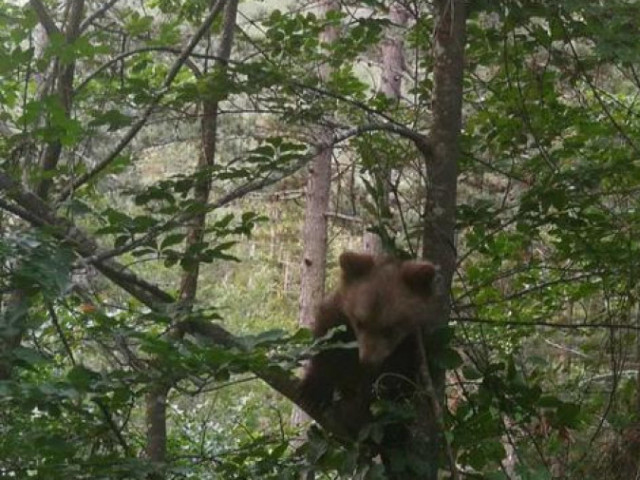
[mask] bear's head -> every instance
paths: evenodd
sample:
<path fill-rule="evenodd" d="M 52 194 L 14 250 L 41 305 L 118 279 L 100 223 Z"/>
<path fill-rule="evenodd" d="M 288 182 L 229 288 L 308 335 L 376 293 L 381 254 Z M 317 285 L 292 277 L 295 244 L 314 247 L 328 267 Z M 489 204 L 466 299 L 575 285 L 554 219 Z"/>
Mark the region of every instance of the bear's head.
<path fill-rule="evenodd" d="M 339 290 L 341 308 L 355 334 L 358 346 L 360 362 L 364 365 L 377 367 L 394 351 L 407 336 L 416 332 L 418 328 L 428 323 L 427 312 L 435 270 L 431 263 L 423 261 L 400 261 L 392 259 L 377 259 L 370 255 L 346 252 L 340 256 L 340 264 L 342 271 L 342 283 Z"/>

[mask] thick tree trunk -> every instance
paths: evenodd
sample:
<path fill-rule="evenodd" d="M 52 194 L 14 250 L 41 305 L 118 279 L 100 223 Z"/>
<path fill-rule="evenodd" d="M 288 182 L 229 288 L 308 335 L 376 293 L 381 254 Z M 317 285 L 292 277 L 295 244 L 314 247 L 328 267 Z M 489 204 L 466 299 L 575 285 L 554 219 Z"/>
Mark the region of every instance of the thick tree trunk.
<path fill-rule="evenodd" d="M 325 289 L 328 221 L 327 214 L 330 198 L 332 149 L 324 149 L 309 164 L 306 191 L 306 201 L 302 236 L 303 248 L 301 271 L 299 305 L 299 326 L 309 327 L 313 321 L 316 307 L 323 298 Z M 320 11 L 323 16 L 330 11 L 340 9 L 340 2 L 336 0 L 322 0 L 320 4 Z M 321 40 L 326 43 L 331 43 L 337 38 L 338 32 L 335 27 L 327 27 L 321 36 Z M 331 131 L 322 130 L 316 133 L 316 139 L 320 144 L 328 143 L 331 138 Z M 308 417 L 299 409 L 295 409 L 292 418 L 292 423 L 297 424 L 303 421 Z M 327 80 L 331 72 L 327 65 L 321 65 L 320 75 L 323 80 Z"/>
<path fill-rule="evenodd" d="M 427 166 L 427 199 L 425 211 L 423 239 L 423 258 L 428 259 L 440 266 L 440 276 L 438 284 L 435 320 L 441 325 L 447 325 L 449 314 L 449 291 L 456 263 L 455 232 L 455 220 L 457 185 L 457 163 L 460 152 L 459 140 L 461 122 L 463 59 L 465 36 L 465 5 L 463 0 L 439 0 L 435 2 L 437 10 L 435 44 L 433 111 L 433 125 L 431 129 L 430 140 L 433 157 Z"/>
<path fill-rule="evenodd" d="M 166 415 L 167 398 L 171 388 L 171 382 L 160 382 L 153 386 L 146 399 L 147 444 L 145 450 L 146 456 L 152 461 L 160 464 L 165 461 L 167 436 Z M 204 172 L 214 164 L 216 152 L 216 140 L 218 120 L 218 100 L 214 101 L 203 101 L 203 113 L 201 121 L 201 148 L 196 171 Z M 217 53 L 218 60 L 214 67 L 220 74 L 224 74 L 230 57 L 236 23 L 238 0 L 230 0 L 225 7 L 223 23 L 223 31 Z M 184 311 L 190 311 L 197 294 L 199 270 L 199 262 L 195 262 L 190 269 L 184 272 L 181 279 L 179 301 Z M 190 247 L 203 241 L 206 224 L 206 212 L 201 212 L 192 219 L 188 225 L 184 251 L 189 251 Z M 198 204 L 203 206 L 208 203 L 211 189 L 211 177 L 207 175 L 202 175 L 195 186 L 194 191 L 194 199 Z M 171 332 L 175 336 L 180 336 L 183 332 Z"/>
<path fill-rule="evenodd" d="M 460 152 L 459 139 L 461 128 L 462 104 L 463 60 L 465 40 L 465 0 L 436 0 L 434 4 L 436 16 L 435 21 L 433 115 L 433 123 L 430 135 L 432 157 L 427 166 L 428 179 L 423 238 L 423 258 L 430 260 L 439 267 L 430 314 L 432 326 L 444 326 L 448 324 L 450 315 L 450 290 L 456 263 L 455 226 L 458 162 Z M 421 413 L 415 432 L 418 457 L 428 460 L 430 467 L 430 474 L 419 478 L 437 479 L 438 454 L 445 451 L 442 444 L 443 435 L 438 426 L 442 419 L 438 419 L 434 413 L 433 402 L 444 405 L 444 388 L 445 372 L 432 364 L 429 369 L 431 374 L 435 398 L 424 399 L 419 406 Z M 425 343 L 428 350 L 430 346 L 427 337 Z"/>

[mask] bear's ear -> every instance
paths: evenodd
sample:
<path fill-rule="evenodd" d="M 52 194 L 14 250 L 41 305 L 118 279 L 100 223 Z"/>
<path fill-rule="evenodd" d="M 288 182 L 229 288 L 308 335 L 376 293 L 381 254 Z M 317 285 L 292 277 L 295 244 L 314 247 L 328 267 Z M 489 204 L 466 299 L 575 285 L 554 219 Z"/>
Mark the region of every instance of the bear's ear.
<path fill-rule="evenodd" d="M 430 289 L 435 273 L 435 269 L 434 265 L 428 262 L 420 261 L 409 261 L 403 263 L 401 267 L 401 275 L 404 282 L 413 290 L 420 292 L 430 293 Z"/>
<path fill-rule="evenodd" d="M 352 252 L 345 252 L 340 255 L 339 261 L 343 274 L 343 279 L 348 282 L 349 281 L 356 280 L 369 274 L 373 268 L 375 263 L 374 256 Z"/>

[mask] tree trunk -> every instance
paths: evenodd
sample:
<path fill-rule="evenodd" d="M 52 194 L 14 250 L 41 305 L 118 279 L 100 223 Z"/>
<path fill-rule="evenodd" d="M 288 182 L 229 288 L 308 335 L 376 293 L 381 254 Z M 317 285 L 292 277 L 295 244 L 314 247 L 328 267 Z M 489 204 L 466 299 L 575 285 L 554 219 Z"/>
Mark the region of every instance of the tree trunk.
<path fill-rule="evenodd" d="M 435 0 L 435 5 L 434 79 L 433 102 L 433 123 L 430 134 L 432 157 L 427 166 L 427 177 L 428 181 L 423 234 L 423 258 L 430 260 L 439 267 L 430 313 L 431 325 L 436 327 L 447 326 L 450 314 L 450 290 L 456 263 L 455 224 L 458 160 L 460 153 L 459 139 L 461 128 L 462 104 L 463 60 L 465 40 L 465 0 Z M 430 363 L 429 368 L 436 398 L 424 399 L 418 406 L 421 416 L 415 430 L 416 441 L 413 445 L 419 458 L 427 459 L 430 467 L 428 475 L 419 478 L 437 479 L 438 454 L 445 451 L 442 445 L 443 433 L 439 431 L 438 424 L 443 421 L 434 415 L 433 401 L 444 406 L 444 389 L 445 371 Z M 427 355 L 435 350 L 426 337 Z"/>
<path fill-rule="evenodd" d="M 390 7 L 389 18 L 392 26 L 388 28 L 386 36 L 382 43 L 382 67 L 379 92 L 384 95 L 396 105 L 400 102 L 402 95 L 402 76 L 406 65 L 405 61 L 403 35 L 409 16 L 405 7 L 399 3 L 395 3 Z M 374 174 L 377 178 L 377 184 L 382 186 L 381 197 L 379 201 L 381 215 L 389 211 L 389 200 L 390 170 L 384 161 L 378 165 Z M 381 236 L 373 232 L 365 231 L 363 235 L 363 252 L 378 256 L 383 253 L 384 247 Z"/>
<path fill-rule="evenodd" d="M 145 453 L 146 457 L 155 462 L 162 463 L 166 456 L 166 414 L 167 396 L 171 386 L 158 383 L 146 394 L 146 418 L 147 438 L 145 448 Z M 160 478 L 157 474 L 154 478 Z"/>
<path fill-rule="evenodd" d="M 24 329 L 25 319 L 28 309 L 28 299 L 22 290 L 16 290 L 9 293 L 2 301 L 0 305 L 0 331 L 2 332 L 0 338 L 0 381 L 11 379 L 13 371 L 13 351 L 20 346 Z"/>
<path fill-rule="evenodd" d="M 71 117 L 73 94 L 73 83 L 75 75 L 75 61 L 63 62 L 59 59 L 56 59 L 53 71 L 55 76 L 54 80 L 58 99 L 67 118 Z M 70 4 L 67 10 L 68 16 L 64 23 L 68 26 L 65 33 L 66 43 L 69 45 L 73 44 L 78 38 L 80 34 L 80 26 L 83 16 L 84 4 L 84 0 L 69 0 Z M 45 174 L 55 169 L 59 162 L 62 152 L 62 144 L 60 139 L 55 139 L 46 145 L 41 160 L 41 171 Z M 47 198 L 52 183 L 52 179 L 46 176 L 39 183 L 36 189 L 36 193 L 43 198 Z"/>
<path fill-rule="evenodd" d="M 5 302 L 0 302 L 0 330 L 4 333 L 0 339 L 0 381 L 11 377 L 13 368 L 12 359 L 13 352 L 21 343 L 25 327 L 25 318 L 27 314 L 29 300 L 24 292 L 18 289 L 8 294 Z M 70 61 L 64 64 L 56 57 L 53 61 L 54 67 L 51 72 L 52 77 L 49 81 L 56 86 L 57 99 L 60 103 L 67 118 L 71 117 L 73 84 L 75 73 L 75 61 Z M 35 11 L 42 29 L 47 35 L 37 35 L 36 47 L 40 55 L 50 39 L 51 35 L 61 33 L 44 5 L 38 0 L 31 0 L 30 5 Z M 70 0 L 67 16 L 65 20 L 66 30 L 63 34 L 68 45 L 76 41 L 80 33 L 80 28 L 84 6 L 84 0 Z M 59 139 L 55 139 L 46 145 L 41 160 L 40 173 L 46 173 L 54 169 L 58 164 L 62 151 L 62 145 Z M 32 187 L 42 199 L 46 200 L 53 180 L 45 175 Z M 29 181 L 27 173 L 29 168 L 25 168 L 23 179 L 25 183 Z M 48 83 L 47 80 L 38 83 Z"/>
<path fill-rule="evenodd" d="M 636 301 L 636 327 L 638 328 L 636 331 L 636 360 L 637 364 L 636 381 L 636 414 L 637 418 L 640 418 L 640 301 Z"/>
<path fill-rule="evenodd" d="M 299 325 L 303 327 L 309 327 L 313 321 L 316 307 L 323 298 L 325 289 L 328 220 L 326 215 L 329 205 L 331 181 L 331 171 L 332 149 L 323 149 L 312 161 L 309 166 L 306 190 L 306 201 L 302 236 L 303 250 L 301 269 L 299 306 Z M 321 42 L 332 43 L 339 36 L 336 27 L 326 27 L 321 36 Z M 336 0 L 322 1 L 319 6 L 322 16 L 331 10 L 340 10 L 340 2 Z M 316 133 L 317 140 L 321 145 L 329 142 L 331 138 L 331 132 L 325 129 Z M 308 418 L 301 409 L 295 408 L 292 418 L 292 424 L 298 424 Z M 331 73 L 329 65 L 321 65 L 320 70 L 320 77 L 326 81 Z"/>
<path fill-rule="evenodd" d="M 158 382 L 147 395 L 146 404 L 147 443 L 145 452 L 150 461 L 161 464 L 165 461 L 167 433 L 166 420 L 166 412 L 167 398 L 171 388 L 170 380 L 166 382 Z M 210 101 L 204 100 L 202 106 L 203 113 L 201 121 L 201 148 L 196 171 L 204 172 L 214 164 L 216 152 L 216 140 L 218 120 L 218 100 Z M 224 75 L 230 56 L 236 23 L 238 0 L 230 0 L 225 7 L 222 35 L 217 53 L 218 58 L 213 72 Z M 181 279 L 179 303 L 184 312 L 190 311 L 196 297 L 199 272 L 199 262 L 195 262 L 190 269 L 184 271 Z M 206 224 L 206 212 L 202 211 L 188 223 L 185 245 L 185 251 L 189 251 L 190 247 L 203 241 Z M 194 200 L 201 206 L 208 204 L 211 188 L 211 177 L 205 174 L 200 176 L 194 188 Z M 172 332 L 174 336 L 182 333 Z"/>

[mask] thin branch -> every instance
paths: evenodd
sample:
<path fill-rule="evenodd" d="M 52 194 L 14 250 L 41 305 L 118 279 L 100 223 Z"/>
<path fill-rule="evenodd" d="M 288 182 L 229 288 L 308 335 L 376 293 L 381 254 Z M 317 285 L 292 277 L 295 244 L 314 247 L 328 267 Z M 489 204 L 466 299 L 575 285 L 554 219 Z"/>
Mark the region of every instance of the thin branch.
<path fill-rule="evenodd" d="M 307 154 L 301 157 L 295 164 L 274 174 L 273 172 L 258 180 L 248 182 L 235 189 L 213 202 L 203 206 L 204 211 L 209 212 L 224 206 L 251 193 L 265 188 L 289 177 L 297 172 L 318 155 L 326 149 L 330 149 L 342 142 L 366 132 L 379 131 L 390 131 L 413 141 L 426 158 L 430 158 L 431 152 L 430 144 L 427 138 L 419 133 L 396 124 L 386 123 L 382 124 L 371 124 L 363 125 L 349 129 L 333 137 L 332 141 L 324 145 L 317 145 Z M 191 219 L 198 213 L 180 213 L 160 225 L 150 228 L 147 233 L 139 238 L 107 252 L 102 252 L 100 256 L 96 256 L 86 259 L 89 263 L 100 262 L 106 259 L 118 256 L 128 252 L 146 243 L 160 234 L 172 228 L 180 226 Z"/>
<path fill-rule="evenodd" d="M 327 431 L 332 433 L 338 440 L 348 442 L 352 441 L 351 437 L 345 429 L 343 424 L 335 419 L 310 399 L 300 397 L 300 379 L 291 375 L 289 372 L 267 366 L 254 368 L 253 373 L 269 385 L 301 408 L 314 420 Z M 209 341 L 227 348 L 235 348 L 242 351 L 247 348 L 222 327 L 213 323 L 194 320 L 184 320 L 178 326 L 179 331 L 183 334 L 187 333 L 201 337 Z"/>
<path fill-rule="evenodd" d="M 20 204 L 21 208 L 13 210 L 20 212 L 24 209 L 29 210 L 27 221 L 35 218 L 35 226 L 47 228 L 52 236 L 68 244 L 82 257 L 86 258 L 100 253 L 96 243 L 69 220 L 55 216 L 47 205 L 40 198 L 25 190 L 0 170 L 0 191 L 4 191 L 12 200 Z M 256 368 L 254 373 L 273 388 L 298 405 L 323 427 L 334 434 L 338 438 L 347 441 L 349 436 L 342 425 L 309 399 L 300 398 L 299 391 L 300 380 L 286 371 L 265 367 L 264 369 Z M 174 302 L 173 297 L 157 287 L 138 277 L 134 273 L 126 271 L 123 266 L 112 259 L 92 262 L 101 273 L 146 305 L 157 311 L 166 311 L 168 305 Z M 215 343 L 228 348 L 246 349 L 242 343 L 222 327 L 213 323 L 191 320 L 186 320 L 176 324 L 176 330 L 180 335 L 187 333 L 202 336 Z"/>
<path fill-rule="evenodd" d="M 587 355 L 577 350 L 564 345 L 561 345 L 550 340 L 544 338 L 544 342 L 551 346 L 564 352 L 568 352 L 580 357 L 585 358 L 589 358 L 589 355 Z"/>
<path fill-rule="evenodd" d="M 73 366 L 76 366 L 76 362 L 72 350 L 60 325 L 57 315 L 53 306 L 50 302 L 47 302 L 47 309 L 52 322 L 68 356 Z"/>
<path fill-rule="evenodd" d="M 420 374 L 423 386 L 426 393 L 431 404 L 432 409 L 432 413 L 434 417 L 444 445 L 452 480 L 459 480 L 460 478 L 451 444 L 448 439 L 446 433 L 446 427 L 444 419 L 444 412 L 433 382 L 426 354 L 422 332 L 418 331 L 416 334 L 420 359 Z"/>
<path fill-rule="evenodd" d="M 147 46 L 124 52 L 114 57 L 98 67 L 98 68 L 89 74 L 87 76 L 80 84 L 76 86 L 74 93 L 76 96 L 78 92 L 85 88 L 88 83 L 101 73 L 119 62 L 129 57 L 140 54 L 150 52 L 165 52 L 175 54 L 179 54 L 183 52 L 182 50 L 164 46 Z M 209 55 L 202 55 L 192 52 L 189 55 L 196 58 L 218 59 L 217 57 Z"/>
<path fill-rule="evenodd" d="M 105 4 L 97 10 L 84 20 L 80 26 L 80 32 L 84 32 L 93 22 L 102 16 L 116 4 L 120 0 L 111 0 Z"/>
<path fill-rule="evenodd" d="M 68 244 L 82 257 L 91 257 L 101 252 L 95 241 L 79 228 L 74 225 L 70 220 L 57 216 L 45 202 L 33 193 L 27 191 L 4 172 L 0 171 L 0 192 L 4 191 L 7 197 L 19 205 L 10 211 L 36 226 L 46 228 L 53 237 Z M 139 277 L 114 260 L 107 260 L 102 262 L 94 262 L 95 267 L 102 273 L 150 308 L 157 309 L 174 301 L 173 297 L 155 285 Z"/>
<path fill-rule="evenodd" d="M 110 429 L 114 434 L 125 453 L 130 454 L 131 452 L 127 443 L 122 434 L 120 429 L 116 424 L 110 411 L 106 405 L 99 399 L 97 398 L 93 400 L 98 406 Z M 77 365 L 71 348 L 61 328 L 57 315 L 53 306 L 50 302 L 47 302 L 47 309 L 57 333 L 63 344 L 65 350 L 73 366 Z"/>
<path fill-rule="evenodd" d="M 457 308 L 460 310 L 466 310 L 511 301 L 528 295 L 555 285 L 566 284 L 583 280 L 596 276 L 597 272 L 586 272 L 570 277 L 559 278 L 547 281 L 521 290 L 510 294 L 498 299 L 491 300 L 478 304 L 474 304 L 462 305 Z M 458 301 L 474 292 L 467 292 L 456 300 Z"/>
<path fill-rule="evenodd" d="M 179 71 L 186 61 L 193 50 L 209 29 L 211 25 L 225 4 L 225 0 L 218 0 L 200 27 L 193 36 L 189 43 L 178 57 L 167 74 L 161 88 L 143 113 L 141 117 L 130 129 L 106 158 L 100 162 L 91 170 L 75 179 L 62 190 L 57 201 L 64 201 L 75 190 L 95 177 L 111 164 L 144 126 L 154 110 L 165 95 L 176 77 Z"/>
<path fill-rule="evenodd" d="M 593 323 L 586 322 L 582 323 L 573 323 L 569 324 L 532 320 L 534 321 L 519 321 L 497 320 L 485 319 L 474 317 L 452 317 L 451 322 L 457 322 L 488 325 L 496 328 L 507 327 L 538 327 L 564 329 L 570 330 L 589 329 L 627 330 L 636 331 L 640 331 L 640 326 L 634 325 L 619 325 L 608 323 L 599 322 Z"/>
<path fill-rule="evenodd" d="M 41 25 L 43 26 L 49 38 L 57 34 L 61 34 L 60 30 L 59 30 L 45 6 L 40 0 L 30 0 L 29 3 L 35 12 Z"/>
<path fill-rule="evenodd" d="M 107 406 L 99 399 L 94 399 L 94 401 L 98 406 L 106 421 L 110 429 L 114 434 L 120 445 L 124 451 L 127 455 L 131 455 L 132 453 L 126 441 L 117 425 L 114 420 Z"/>
<path fill-rule="evenodd" d="M 574 60 L 578 69 L 597 101 L 606 117 L 626 143 L 629 145 L 636 155 L 640 154 L 640 150 L 635 143 L 619 124 L 613 116 L 600 94 L 599 90 L 591 80 L 583 65 L 571 39 L 561 16 L 558 16 L 558 19 L 565 35 L 565 41 L 569 46 Z"/>

